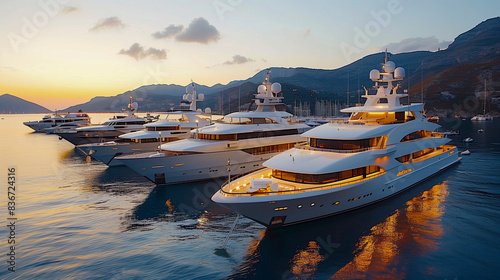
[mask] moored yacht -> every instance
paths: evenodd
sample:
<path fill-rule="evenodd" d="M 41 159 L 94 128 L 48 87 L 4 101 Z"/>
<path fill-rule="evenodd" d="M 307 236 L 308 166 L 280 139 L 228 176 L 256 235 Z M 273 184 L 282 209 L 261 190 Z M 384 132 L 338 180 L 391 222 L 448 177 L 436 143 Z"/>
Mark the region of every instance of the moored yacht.
<path fill-rule="evenodd" d="M 87 113 L 78 112 L 76 113 L 68 113 L 64 115 L 62 114 L 47 115 L 43 117 L 41 121 L 34 121 L 24 122 L 23 124 L 31 128 L 37 132 L 44 132 L 48 129 L 53 128 L 59 126 L 63 124 L 66 125 L 70 124 L 75 125 L 86 125 L 90 124 L 90 118 Z"/>
<path fill-rule="evenodd" d="M 402 105 L 399 99 L 406 99 L 407 95 L 397 93 L 400 84 L 392 85 L 404 78 L 404 70 L 385 57 L 382 74 L 377 70 L 370 71 L 370 79 L 375 82 L 376 94 L 365 93 L 366 102 L 364 106 L 348 108 L 341 111 L 352 114 L 347 121 L 333 122 L 314 128 L 302 135 L 307 138 L 307 145 L 298 146 L 280 154 L 265 162 L 264 168 L 223 184 L 218 192 L 212 196 L 212 200 L 267 227 L 276 227 L 287 226 L 349 211 L 383 200 L 404 190 L 456 163 L 460 160 L 456 146 L 446 144 L 451 140 L 436 131 L 440 126 L 426 120 L 423 114 L 423 104 L 414 104 Z"/>
<path fill-rule="evenodd" d="M 483 114 L 480 114 L 475 116 L 471 118 L 471 121 L 492 121 L 493 119 L 493 117 L 489 116 L 486 115 L 486 102 L 487 98 L 486 85 L 486 79 L 484 82 L 484 95 L 483 110 Z"/>
<path fill-rule="evenodd" d="M 171 142 L 189 137 L 191 130 L 209 125 L 211 122 L 210 116 L 203 115 L 196 105 L 198 101 L 204 101 L 204 94 L 197 94 L 193 83 L 186 87 L 186 94 L 183 95 L 180 106 L 180 110 L 168 113 L 165 118 L 156 122 L 145 124 L 143 130 L 120 135 L 118 140 L 101 143 L 94 143 L 77 145 L 77 149 L 90 156 L 110 166 L 116 166 L 123 165 L 116 157 L 122 155 L 155 151 L 163 143 Z"/>
<path fill-rule="evenodd" d="M 74 130 L 62 131 L 56 131 L 55 133 L 62 139 L 64 139 L 75 145 L 85 144 L 86 143 L 96 143 L 110 141 L 118 139 L 118 136 L 127 133 L 138 131 L 144 128 L 143 125 L 156 120 L 155 118 L 145 117 L 139 117 L 134 114 L 138 108 L 137 102 L 132 102 L 132 96 L 130 96 L 130 102 L 128 105 L 126 116 L 115 116 L 102 124 L 103 125 L 94 125 L 78 128 Z"/>
<path fill-rule="evenodd" d="M 231 174 L 238 174 L 248 172 L 261 167 L 262 162 L 283 151 L 287 150 L 304 141 L 299 135 L 310 128 L 302 123 L 293 122 L 292 115 L 278 108 L 283 98 L 280 83 L 270 83 L 269 71 L 264 83 L 258 87 L 258 92 L 255 96 L 256 111 L 248 112 L 237 112 L 226 115 L 221 122 L 195 130 L 192 138 L 163 144 L 158 152 L 145 153 L 116 157 L 124 164 L 157 184 L 167 184 L 218 178 L 227 176 L 227 170 L 229 166 Z"/>

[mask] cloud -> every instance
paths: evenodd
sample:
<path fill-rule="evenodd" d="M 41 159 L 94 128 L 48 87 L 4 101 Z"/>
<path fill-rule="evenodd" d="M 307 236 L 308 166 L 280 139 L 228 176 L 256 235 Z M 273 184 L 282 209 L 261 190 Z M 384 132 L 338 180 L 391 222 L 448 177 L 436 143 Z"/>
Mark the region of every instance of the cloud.
<path fill-rule="evenodd" d="M 142 46 L 138 43 L 133 43 L 128 50 L 123 49 L 117 54 L 120 54 L 127 55 L 136 59 L 136 60 L 140 60 L 149 57 L 153 59 L 160 60 L 167 59 L 166 50 L 164 49 L 148 48 L 150 49 L 145 50 L 143 46 Z"/>
<path fill-rule="evenodd" d="M 253 62 L 255 60 L 239 55 L 234 55 L 231 62 L 229 60 L 223 63 L 225 65 L 242 64 L 249 62 Z"/>
<path fill-rule="evenodd" d="M 110 17 L 108 18 L 99 20 L 94 27 L 91 28 L 90 31 L 99 31 L 99 30 L 112 28 L 119 29 L 124 28 L 126 25 L 122 23 L 122 21 L 117 17 Z"/>
<path fill-rule="evenodd" d="M 443 41 L 439 42 L 439 41 L 436 37 L 432 36 L 433 37 L 420 38 L 422 37 L 416 38 L 407 38 L 397 43 L 390 43 L 382 47 L 381 50 L 385 50 L 386 48 L 392 53 L 401 53 L 406 52 L 426 50 L 431 51 L 435 51 L 439 49 L 445 49 L 452 43 L 449 41 Z"/>
<path fill-rule="evenodd" d="M 71 6 L 64 6 L 61 11 L 62 13 L 67 14 L 75 12 L 80 11 L 80 8 L 75 7 Z"/>
<path fill-rule="evenodd" d="M 175 40 L 182 42 L 193 42 L 203 44 L 208 44 L 211 42 L 217 42 L 220 38 L 220 34 L 214 25 L 210 25 L 208 21 L 202 17 L 200 17 L 192 20 L 188 27 L 180 33 L 176 35 Z"/>
<path fill-rule="evenodd" d="M 182 25 L 177 25 L 171 24 L 162 31 L 156 32 L 152 34 L 153 37 L 157 39 L 169 38 L 181 32 L 184 28 L 184 26 Z"/>

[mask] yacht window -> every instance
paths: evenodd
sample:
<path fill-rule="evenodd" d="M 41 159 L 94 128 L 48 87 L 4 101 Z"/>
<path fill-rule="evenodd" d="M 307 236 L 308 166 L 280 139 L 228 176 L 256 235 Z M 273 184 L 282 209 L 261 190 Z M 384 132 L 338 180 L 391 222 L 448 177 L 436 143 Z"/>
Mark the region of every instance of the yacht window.
<path fill-rule="evenodd" d="M 282 144 L 266 146 L 261 147 L 257 147 L 245 149 L 242 150 L 245 152 L 254 155 L 264 154 L 282 152 L 294 147 L 296 143 L 289 143 L 287 144 Z"/>
<path fill-rule="evenodd" d="M 300 183 L 311 184 L 321 184 L 344 180 L 349 179 L 355 177 L 362 176 L 362 178 L 366 178 L 368 174 L 369 175 L 378 172 L 382 170 L 379 166 L 372 165 L 353 169 L 337 172 L 321 174 L 307 174 L 297 173 L 280 170 L 273 169 L 272 173 L 272 177 L 288 181 Z"/>
<path fill-rule="evenodd" d="M 419 151 L 396 158 L 396 160 L 402 163 L 408 163 L 412 161 L 410 160 L 414 160 L 424 156 L 431 153 L 436 149 L 434 148 L 428 148 Z"/>
<path fill-rule="evenodd" d="M 364 139 L 356 140 L 343 140 L 331 139 L 309 138 L 309 145 L 312 147 L 327 149 L 342 150 L 354 150 L 365 149 L 369 148 L 376 147 L 380 141 L 381 137 L 377 137 L 373 138 Z"/>
<path fill-rule="evenodd" d="M 405 142 L 423 138 L 430 138 L 433 132 L 424 130 L 420 130 L 411 133 L 403 137 L 400 142 Z"/>
<path fill-rule="evenodd" d="M 262 131 L 253 132 L 249 132 L 236 134 L 211 134 L 199 133 L 198 136 L 199 139 L 216 140 L 234 140 L 232 141 L 238 140 L 258 138 L 279 136 L 299 134 L 297 129 L 286 129 L 284 130 Z"/>
<path fill-rule="evenodd" d="M 161 131 L 176 130 L 180 130 L 180 126 L 167 126 L 165 127 L 147 127 L 147 131 Z"/>
<path fill-rule="evenodd" d="M 388 99 L 386 98 L 380 98 L 377 103 L 383 104 L 387 104 L 388 103 Z"/>

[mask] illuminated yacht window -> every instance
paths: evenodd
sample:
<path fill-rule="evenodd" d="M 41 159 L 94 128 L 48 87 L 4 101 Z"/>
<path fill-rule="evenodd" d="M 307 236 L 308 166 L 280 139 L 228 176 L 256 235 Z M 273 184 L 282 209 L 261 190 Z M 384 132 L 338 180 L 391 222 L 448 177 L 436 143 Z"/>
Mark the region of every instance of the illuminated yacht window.
<path fill-rule="evenodd" d="M 311 207 L 315 206 L 315 203 L 314 202 L 310 204 Z"/>
<path fill-rule="evenodd" d="M 298 205 L 297 208 L 300 208 L 298 209 L 302 208 L 302 205 Z"/>

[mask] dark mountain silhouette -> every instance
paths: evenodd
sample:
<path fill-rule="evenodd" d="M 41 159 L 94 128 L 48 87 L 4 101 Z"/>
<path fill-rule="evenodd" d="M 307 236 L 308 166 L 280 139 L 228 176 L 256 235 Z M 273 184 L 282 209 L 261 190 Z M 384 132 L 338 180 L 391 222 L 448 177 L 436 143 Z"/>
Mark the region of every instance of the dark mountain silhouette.
<path fill-rule="evenodd" d="M 484 79 L 487 80 L 489 99 L 497 100 L 499 84 L 495 82 L 499 76 L 500 42 L 500 16 L 485 21 L 468 31 L 458 36 L 447 49 L 435 52 L 419 51 L 396 54 L 390 54 L 390 59 L 406 70 L 407 77 L 402 85 L 409 90 L 412 102 L 420 101 L 423 94 L 427 110 L 440 115 L 453 114 L 465 110 L 467 114 L 474 114 L 477 108 L 464 105 L 465 100 L 473 99 L 476 103 L 479 97 L 477 92 L 484 87 Z M 317 100 L 337 101 L 346 104 L 348 90 L 350 94 L 350 105 L 358 101 L 358 90 L 363 86 L 370 87 L 374 84 L 369 79 L 369 70 L 379 68 L 385 53 L 372 54 L 340 68 L 331 70 L 304 68 L 293 68 L 271 67 L 271 82 L 281 82 L 286 102 L 289 106 L 297 102 L 309 102 L 310 106 Z M 113 97 L 103 97 L 95 98 L 86 103 L 70 107 L 62 111 L 72 111 L 80 109 L 87 111 L 119 111 L 127 105 L 130 94 L 136 98 L 142 111 L 160 111 L 167 110 L 178 104 L 185 90 L 183 85 L 146 85 Z M 265 79 L 266 69 L 245 80 L 232 81 L 226 85 L 217 84 L 212 87 L 197 85 L 197 92 L 205 94 L 206 100 L 199 104 L 201 108 L 210 107 L 213 111 L 226 113 L 237 110 L 240 103 L 244 109 L 249 106 L 257 86 Z M 493 102 L 489 102 L 491 111 L 498 111 L 498 106 Z M 314 114 L 314 107 L 310 110 Z"/>
<path fill-rule="evenodd" d="M 4 114 L 13 113 L 50 113 L 51 111 L 46 108 L 34 103 L 20 98 L 9 94 L 5 94 L 0 96 L 0 113 L 6 113 Z"/>

